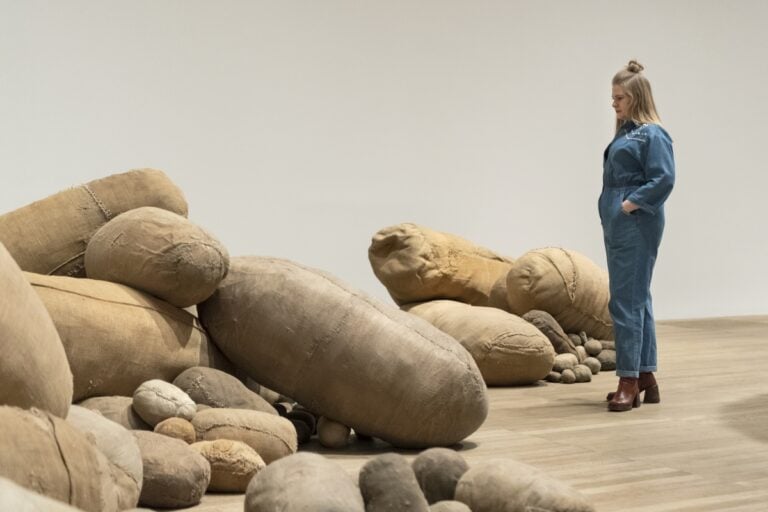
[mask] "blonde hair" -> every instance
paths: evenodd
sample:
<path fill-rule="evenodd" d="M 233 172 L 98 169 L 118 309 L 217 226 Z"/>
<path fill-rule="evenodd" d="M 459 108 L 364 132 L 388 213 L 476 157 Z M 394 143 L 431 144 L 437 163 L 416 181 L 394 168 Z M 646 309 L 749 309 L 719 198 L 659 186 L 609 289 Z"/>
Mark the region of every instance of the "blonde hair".
<path fill-rule="evenodd" d="M 615 74 L 612 81 L 612 85 L 617 85 L 621 87 L 630 99 L 628 118 L 638 124 L 660 124 L 660 119 L 656 109 L 652 94 L 650 83 L 642 73 L 644 68 L 640 63 L 635 60 L 630 60 L 628 65 Z M 616 119 L 616 130 L 617 132 L 625 121 Z"/>

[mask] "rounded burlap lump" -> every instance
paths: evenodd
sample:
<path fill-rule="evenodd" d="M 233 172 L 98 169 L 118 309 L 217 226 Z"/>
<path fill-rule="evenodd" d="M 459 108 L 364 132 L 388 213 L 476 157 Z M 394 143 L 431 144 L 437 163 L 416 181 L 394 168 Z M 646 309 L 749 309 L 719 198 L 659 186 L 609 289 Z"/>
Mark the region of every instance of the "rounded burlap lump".
<path fill-rule="evenodd" d="M 269 464 L 278 459 L 288 456 L 297 451 L 297 433 L 292 423 L 288 420 L 279 416 L 259 411 L 219 408 L 211 408 L 197 413 L 192 421 L 198 441 L 211 441 L 219 439 L 240 440 L 252 448 Z"/>
<path fill-rule="evenodd" d="M 356 483 L 339 464 L 318 454 L 306 452 L 301 452 L 276 461 L 257 473 L 246 489 L 244 512 L 274 512 L 280 510 L 290 511 L 365 512 L 364 503 Z"/>
<path fill-rule="evenodd" d="M 211 298 L 199 306 L 200 319 L 217 345 L 255 380 L 299 402 L 314 412 L 398 446 L 407 447 L 424 447 L 453 444 L 467 437 L 483 423 L 488 411 L 487 391 L 481 375 L 470 354 L 452 338 L 424 321 L 353 290 L 330 275 L 285 260 L 259 257 L 232 258 L 229 274 Z"/>
<path fill-rule="evenodd" d="M 143 420 L 153 427 L 165 419 L 176 417 L 191 420 L 195 416 L 197 409 L 195 402 L 182 390 L 170 383 L 156 378 L 142 383 L 133 393 L 133 408 Z"/>
<path fill-rule="evenodd" d="M 412 462 L 412 467 L 420 487 L 428 502 L 432 504 L 442 501 L 453 500 L 456 486 L 459 480 L 469 467 L 464 458 L 457 451 L 447 448 L 431 448 L 420 453 Z"/>
<path fill-rule="evenodd" d="M 77 508 L 57 500 L 52 499 L 21 486 L 9 479 L 0 477 L 0 510 L 4 511 L 23 512 L 82 512 L 82 509 Z"/>
<path fill-rule="evenodd" d="M 261 396 L 248 388 L 234 376 L 227 373 L 213 368 L 203 367 L 192 367 L 179 374 L 172 383 L 188 394 L 198 405 L 202 404 L 218 408 L 248 409 L 277 414 L 276 410 Z"/>
<path fill-rule="evenodd" d="M 594 512 L 594 509 L 585 496 L 559 480 L 549 476 L 536 468 L 510 459 L 498 459 L 474 463 L 458 482 L 454 500 L 465 503 L 474 512 L 512 512 L 525 511 L 570 512 Z"/>
<path fill-rule="evenodd" d="M 119 510 L 117 487 L 114 480 L 113 466 L 89 438 L 64 420 L 46 412 L 36 409 L 24 410 L 14 407 L 0 406 L 0 475 L 22 486 L 59 501 L 65 502 L 89 512 L 114 512 Z"/>
<path fill-rule="evenodd" d="M 404 223 L 382 229 L 373 236 L 368 253 L 373 272 L 386 288 L 396 303 L 400 305 L 437 299 L 451 299 L 475 305 L 502 307 L 506 308 L 505 302 L 498 300 L 498 292 L 494 293 L 494 286 L 507 274 L 513 261 L 503 257 L 458 236 L 433 230 L 411 223 Z"/>
<path fill-rule="evenodd" d="M 227 273 L 229 264 L 229 254 L 222 244 L 213 236 L 181 215 L 157 207 L 141 207 L 118 215 L 100 228 L 90 239 L 85 254 L 86 275 L 91 278 L 124 284 L 151 294 L 181 308 L 198 304 L 210 296 Z"/>
<path fill-rule="evenodd" d="M 140 500 L 141 505 L 155 508 L 181 508 L 193 506 L 199 503 L 209 484 L 211 476 L 211 467 L 207 460 L 195 450 L 182 441 L 151 432 L 135 431 L 135 435 L 142 455 L 144 479 Z"/>
<path fill-rule="evenodd" d="M 613 326 L 608 309 L 609 293 L 607 272 L 600 268 L 585 256 L 573 251 L 560 248 L 545 248 L 529 251 L 514 262 L 507 278 L 508 303 L 510 311 L 518 315 L 523 315 L 531 310 L 542 310 L 552 315 L 566 332 L 585 332 L 591 337 L 603 339 L 613 339 Z"/>
<path fill-rule="evenodd" d="M 143 480 L 143 469 L 141 453 L 134 435 L 127 429 L 96 412 L 80 406 L 73 405 L 70 409 L 66 421 L 79 431 L 91 436 L 96 447 L 105 455 L 112 465 L 118 499 L 119 510 L 134 508 L 138 503 Z"/>
<path fill-rule="evenodd" d="M 211 441 L 202 441 L 194 443 L 190 446 L 203 456 L 211 464 L 211 480 L 207 491 L 220 492 L 245 492 L 250 481 L 257 473 L 265 468 L 266 464 L 260 455 L 252 448 L 243 442 L 226 439 L 219 439 Z"/>
<path fill-rule="evenodd" d="M 406 510 L 410 512 L 428 512 L 429 505 L 421 489 L 411 466 L 403 455 L 395 453 L 388 453 L 371 458 L 361 469 L 359 475 L 359 486 L 366 508 L 366 512 L 398 512 Z"/>
<path fill-rule="evenodd" d="M 156 433 L 184 441 L 188 444 L 192 444 L 195 443 L 197 437 L 194 427 L 190 421 L 179 417 L 170 417 L 156 424 L 153 430 Z"/>
<path fill-rule="evenodd" d="M 535 327 L 519 317 L 496 308 L 476 306 L 449 300 L 436 300 L 418 304 L 402 306 L 404 310 L 426 320 L 442 331 L 455 338 L 473 357 L 488 386 L 508 386 L 529 384 L 545 378 L 551 369 L 555 356 L 554 350 L 549 340 Z"/>
<path fill-rule="evenodd" d="M 0 239 L 23 270 L 41 274 L 66 275 L 77 277 L 84 277 L 84 256 L 88 242 L 93 233 L 109 220 L 122 213 L 143 206 L 154 206 L 187 216 L 187 204 L 182 192 L 161 170 L 141 169 L 113 175 L 62 191 L 46 198 L 0 216 Z"/>
<path fill-rule="evenodd" d="M 82 407 L 98 412 L 106 418 L 120 425 L 129 430 L 152 430 L 152 427 L 145 422 L 135 411 L 132 406 L 133 398 L 126 396 L 99 396 L 86 399 L 76 404 Z"/>
<path fill-rule="evenodd" d="M 50 412 L 60 417 L 66 417 L 73 395 L 73 379 L 68 360 L 58 332 L 45 306 L 5 247 L 0 243 L 0 341 L 0 404 L 26 408 L 36 407 Z"/>
<path fill-rule="evenodd" d="M 74 378 L 74 402 L 96 395 L 119 395 L 130 396 L 141 383 L 153 379 L 171 381 L 185 369 L 196 366 L 212 366 L 224 369 L 231 368 L 231 364 L 210 341 L 194 316 L 161 300 L 123 285 L 90 279 L 25 274 L 47 308 L 61 337 Z"/>

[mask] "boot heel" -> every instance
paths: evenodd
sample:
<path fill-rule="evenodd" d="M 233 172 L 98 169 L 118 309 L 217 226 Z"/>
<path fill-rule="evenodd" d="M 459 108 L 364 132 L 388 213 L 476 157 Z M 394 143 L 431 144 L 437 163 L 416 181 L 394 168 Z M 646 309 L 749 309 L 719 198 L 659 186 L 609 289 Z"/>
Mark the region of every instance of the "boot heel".
<path fill-rule="evenodd" d="M 641 406 L 642 402 L 640 398 L 640 393 L 638 392 L 633 399 L 632 408 L 638 408 Z"/>
<path fill-rule="evenodd" d="M 654 385 L 654 386 L 647 388 L 644 393 L 644 397 L 643 402 L 646 403 L 654 403 L 652 404 L 660 403 L 660 394 L 658 385 Z"/>

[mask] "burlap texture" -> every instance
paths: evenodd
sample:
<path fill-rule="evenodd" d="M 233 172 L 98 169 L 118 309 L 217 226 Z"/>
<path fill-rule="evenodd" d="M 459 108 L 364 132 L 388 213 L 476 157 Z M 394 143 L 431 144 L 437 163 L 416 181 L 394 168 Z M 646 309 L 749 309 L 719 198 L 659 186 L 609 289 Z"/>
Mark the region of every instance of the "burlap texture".
<path fill-rule="evenodd" d="M 614 339 L 613 326 L 608 309 L 609 290 L 607 273 L 585 256 L 577 252 L 560 248 L 544 248 L 530 251 L 516 260 L 508 275 L 507 282 L 508 303 L 511 312 L 521 316 L 531 310 L 543 310 L 552 315 L 567 333 L 576 333 L 584 331 L 591 337 L 602 339 Z"/>
<path fill-rule="evenodd" d="M 398 511 L 429 512 L 429 504 L 420 487 L 411 465 L 403 455 L 396 453 L 386 453 L 372 458 L 365 463 L 359 473 L 359 487 L 365 506 L 366 512 L 394 512 Z"/>
<path fill-rule="evenodd" d="M 77 405 L 97 412 L 106 418 L 120 425 L 129 430 L 152 430 L 152 427 L 145 422 L 134 410 L 132 406 L 132 397 L 120 396 L 97 396 L 81 401 Z"/>
<path fill-rule="evenodd" d="M 197 304 L 210 296 L 227 273 L 229 262 L 228 252 L 216 238 L 181 215 L 155 207 L 142 207 L 122 213 L 102 226 L 90 239 L 85 254 L 86 275 L 91 278 L 124 284 L 151 294 L 181 308 Z"/>
<path fill-rule="evenodd" d="M 23 270 L 42 274 L 65 275 L 80 277 L 85 276 L 83 257 L 89 240 L 95 231 L 111 218 L 123 212 L 142 206 L 155 206 L 187 216 L 187 204 L 182 193 L 161 170 L 141 169 L 113 175 L 65 190 L 0 216 L 0 239 Z"/>
<path fill-rule="evenodd" d="M 82 512 L 81 510 L 65 503 L 52 499 L 20 486 L 14 482 L 8 479 L 0 477 L 0 510 L 11 512 Z"/>
<path fill-rule="evenodd" d="M 153 379 L 171 381 L 185 369 L 195 366 L 209 366 L 231 369 L 230 364 L 210 341 L 194 316 L 150 295 L 119 284 L 88 279 L 41 275 L 26 273 L 27 278 L 42 299 L 52 318 L 64 345 L 74 378 L 74 402 L 97 395 L 117 395 L 130 396 L 141 383 Z"/>
<path fill-rule="evenodd" d="M 269 465 L 255 476 L 248 485 L 245 498 L 244 512 L 304 511 L 364 512 L 365 508 L 360 492 L 356 483 L 339 464 L 316 453 L 301 452 L 284 458 Z"/>
<path fill-rule="evenodd" d="M 66 417 L 73 393 L 73 378 L 62 343 L 52 320 L 44 305 L 4 246 L 0 244 L 0 331 L 0 404 L 17 406 L 25 409 L 35 407 L 48 411 L 60 417 Z"/>
<path fill-rule="evenodd" d="M 585 496 L 561 481 L 549 476 L 536 468 L 510 459 L 486 460 L 472 465 L 462 477 L 457 485 L 454 499 L 468 505 L 473 512 L 505 512 L 534 511 L 561 512 L 594 512 L 593 508 Z"/>
<path fill-rule="evenodd" d="M 204 367 L 195 367 L 186 370 L 174 379 L 173 384 L 188 394 L 197 405 L 202 404 L 218 408 L 250 409 L 277 415 L 277 411 L 261 396 L 248 388 L 234 376 L 216 369 Z"/>
<path fill-rule="evenodd" d="M 455 338 L 467 349 L 474 359 L 487 385 L 508 386 L 530 384 L 546 377 L 552 367 L 555 353 L 549 340 L 535 327 L 519 317 L 496 308 L 476 306 L 449 300 L 437 300 L 423 303 L 403 306 L 403 309 L 426 320 L 442 331 Z"/>
<path fill-rule="evenodd" d="M 81 432 L 87 435 L 112 464 L 113 474 L 118 500 L 119 509 L 123 510 L 135 507 L 138 503 L 143 480 L 143 470 L 141 453 L 134 435 L 127 429 L 96 412 L 73 404 L 67 417 L 67 422 Z"/>
<path fill-rule="evenodd" d="M 212 441 L 202 441 L 194 443 L 191 447 L 203 456 L 211 464 L 211 480 L 207 490 L 215 492 L 233 492 L 244 493 L 251 479 L 260 471 L 266 467 L 266 463 L 255 450 L 243 442 L 226 439 L 219 439 Z"/>
<path fill-rule="evenodd" d="M 211 441 L 219 439 L 229 439 L 243 442 L 255 450 L 267 464 L 296 452 L 297 448 L 297 433 L 292 423 L 287 419 L 276 415 L 258 411 L 240 409 L 212 408 L 198 412 L 192 420 L 198 441 Z"/>
<path fill-rule="evenodd" d="M 299 402 L 314 412 L 334 419 L 355 429 L 402 447 L 449 445 L 460 441 L 477 429 L 485 419 L 488 409 L 486 388 L 479 371 L 471 356 L 455 340 L 424 321 L 353 290 L 331 276 L 285 260 L 255 257 L 233 258 L 229 274 L 211 298 L 199 306 L 200 318 L 217 345 L 255 380 Z"/>
<path fill-rule="evenodd" d="M 512 260 L 498 255 L 463 238 L 410 223 L 404 223 L 382 229 L 374 235 L 368 253 L 373 271 L 398 305 L 437 299 L 451 299 L 475 305 L 500 307 L 507 308 L 503 301 L 494 300 L 493 287 L 510 269 Z"/>
<path fill-rule="evenodd" d="M 3 405 L 0 409 L 0 476 L 10 479 L 23 487 L 90 512 L 110 512 L 119 510 L 117 491 L 113 478 L 112 467 L 106 458 L 85 435 L 78 431 L 64 420 L 38 409 L 24 410 Z"/>

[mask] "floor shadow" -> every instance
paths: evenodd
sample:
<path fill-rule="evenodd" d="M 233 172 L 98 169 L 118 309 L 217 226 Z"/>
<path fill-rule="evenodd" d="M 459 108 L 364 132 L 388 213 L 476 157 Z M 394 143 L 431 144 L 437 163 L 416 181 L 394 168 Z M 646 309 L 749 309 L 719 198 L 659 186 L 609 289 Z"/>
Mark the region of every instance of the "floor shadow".
<path fill-rule="evenodd" d="M 358 455 L 365 456 L 376 455 L 386 453 L 399 453 L 405 455 L 415 455 L 427 448 L 413 449 L 398 448 L 378 439 L 357 439 L 355 435 L 352 435 L 349 443 L 346 447 L 335 449 L 323 447 L 316 438 L 299 446 L 299 451 L 306 451 L 326 455 L 334 454 L 339 455 Z M 477 444 L 471 441 L 464 441 L 448 447 L 459 452 L 466 452 L 477 448 Z"/>
<path fill-rule="evenodd" d="M 721 408 L 721 418 L 724 423 L 730 427 L 753 439 L 764 443 L 768 443 L 768 403 L 768 393 L 754 396 L 747 399 L 727 404 Z"/>

